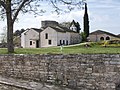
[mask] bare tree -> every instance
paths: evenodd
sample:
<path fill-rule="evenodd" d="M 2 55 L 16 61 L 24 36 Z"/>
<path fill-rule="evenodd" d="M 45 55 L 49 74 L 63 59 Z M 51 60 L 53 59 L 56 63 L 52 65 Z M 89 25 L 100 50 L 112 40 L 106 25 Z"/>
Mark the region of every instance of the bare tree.
<path fill-rule="evenodd" d="M 7 22 L 7 37 L 8 49 L 8 53 L 12 53 L 14 52 L 13 37 L 14 22 L 15 22 L 20 12 L 25 13 L 31 12 L 35 14 L 35 15 L 42 12 L 42 13 L 46 11 L 41 9 L 41 10 L 37 7 L 41 7 L 42 2 L 47 2 L 51 3 L 51 4 L 53 7 L 55 12 L 57 12 L 59 14 L 61 11 L 68 12 L 62 8 L 59 7 L 59 5 L 63 4 L 64 6 L 65 4 L 68 10 L 68 11 L 75 10 L 73 9 L 77 7 L 78 8 L 82 7 L 81 6 L 83 1 L 86 1 L 84 0 L 0 0 L 0 14 L 1 18 L 5 18 Z"/>

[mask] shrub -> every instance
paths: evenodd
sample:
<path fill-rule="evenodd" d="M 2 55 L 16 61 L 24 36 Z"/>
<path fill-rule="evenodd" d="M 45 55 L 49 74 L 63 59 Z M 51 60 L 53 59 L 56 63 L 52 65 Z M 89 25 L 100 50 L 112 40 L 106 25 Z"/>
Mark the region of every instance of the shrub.
<path fill-rule="evenodd" d="M 120 44 L 120 40 L 109 40 L 109 44 Z"/>
<path fill-rule="evenodd" d="M 93 46 L 100 46 L 104 44 L 104 42 L 102 41 L 98 42 L 91 42 L 90 45 Z"/>

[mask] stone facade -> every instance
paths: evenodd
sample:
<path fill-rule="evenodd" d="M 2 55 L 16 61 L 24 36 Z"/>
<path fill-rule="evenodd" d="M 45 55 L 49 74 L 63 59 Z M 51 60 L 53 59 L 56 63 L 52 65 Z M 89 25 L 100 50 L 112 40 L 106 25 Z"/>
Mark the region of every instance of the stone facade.
<path fill-rule="evenodd" d="M 72 90 L 119 90 L 120 86 L 120 54 L 80 54 L 62 55 L 58 54 L 54 55 L 50 54 L 46 54 L 42 55 L 0 55 L 0 75 L 4 77 L 9 77 L 22 79 L 27 80 L 31 80 L 39 82 L 39 81 L 46 82 L 50 82 L 48 83 L 74 88 L 76 88 Z"/>
<path fill-rule="evenodd" d="M 90 34 L 88 38 L 90 41 L 96 42 L 100 41 L 113 40 L 119 40 L 120 38 L 119 36 L 118 38 L 118 36 L 111 33 L 100 30 L 96 30 L 98 31 L 95 31 L 91 33 Z"/>
<path fill-rule="evenodd" d="M 64 45 L 66 45 L 73 44 L 69 41 L 71 40 L 70 37 L 70 33 L 68 32 L 57 32 L 57 31 L 50 27 L 47 28 L 43 31 L 41 33 L 41 47 L 46 47 L 55 46 L 59 46 L 60 45 L 64 43 Z M 45 34 L 49 35 L 48 36 L 47 40 L 45 37 L 45 36 L 47 36 Z M 49 43 L 49 40 L 51 40 L 51 43 Z M 80 41 L 81 40 L 77 41 L 80 42 Z M 73 39 L 75 39 L 74 37 Z M 79 37 L 78 39 L 80 39 Z M 76 36 L 76 33 L 75 34 Z M 61 43 L 61 44 L 60 44 L 60 43 Z"/>
<path fill-rule="evenodd" d="M 82 37 L 80 35 L 77 31 L 71 30 L 66 27 L 64 27 L 60 25 L 59 24 L 58 22 L 54 21 L 42 21 L 42 25 L 41 29 L 36 29 L 34 28 L 28 29 L 24 32 L 22 33 L 21 38 L 21 46 L 24 48 L 33 48 L 48 47 L 54 46 L 65 45 L 78 44 L 82 41 Z"/>
<path fill-rule="evenodd" d="M 41 21 L 41 26 L 44 28 L 51 26 L 55 26 L 54 27 L 58 25 L 59 25 L 59 23 L 55 21 L 51 21 L 47 20 L 45 21 Z"/>
<path fill-rule="evenodd" d="M 73 89 L 58 86 L 49 84 L 42 82 L 37 82 L 30 80 L 24 80 L 20 79 L 8 78 L 9 77 L 5 78 L 4 78 L 0 76 L 0 90 L 64 90 L 62 89 L 67 90 L 71 90 Z"/>
<path fill-rule="evenodd" d="M 38 48 L 40 46 L 38 41 L 40 41 L 40 34 L 41 30 L 37 29 L 39 30 L 37 30 L 33 28 L 29 29 L 26 30 L 26 31 L 21 34 L 21 47 L 26 48 Z"/>

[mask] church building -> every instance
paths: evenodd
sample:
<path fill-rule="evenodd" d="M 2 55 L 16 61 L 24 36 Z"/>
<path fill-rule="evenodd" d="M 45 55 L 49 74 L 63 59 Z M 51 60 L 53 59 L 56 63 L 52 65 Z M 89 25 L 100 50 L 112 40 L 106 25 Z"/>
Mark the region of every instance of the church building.
<path fill-rule="evenodd" d="M 69 28 L 61 26 L 58 22 L 54 21 L 50 21 L 46 20 L 48 21 L 42 21 L 41 23 L 41 27 L 40 29 L 32 28 L 28 29 L 24 32 L 22 33 L 21 38 L 21 46 L 24 48 L 33 48 L 48 47 L 54 46 L 67 45 L 77 44 L 81 42 L 82 40 L 81 36 L 80 35 L 77 31 L 77 27 L 73 24 L 75 23 L 71 23 L 71 26 Z"/>

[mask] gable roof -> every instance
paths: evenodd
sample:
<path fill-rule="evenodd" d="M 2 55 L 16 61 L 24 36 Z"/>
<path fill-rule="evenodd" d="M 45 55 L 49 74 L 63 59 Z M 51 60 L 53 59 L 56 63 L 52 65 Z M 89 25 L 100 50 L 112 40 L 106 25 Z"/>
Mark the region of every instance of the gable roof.
<path fill-rule="evenodd" d="M 53 29 L 58 32 L 62 32 L 65 33 L 66 31 L 61 29 L 57 27 L 50 27 Z"/>
<path fill-rule="evenodd" d="M 120 38 L 116 35 L 105 31 L 100 30 L 96 30 L 98 31 L 95 31 L 89 34 L 92 35 L 96 35 L 97 33 L 97 35 L 101 34 L 105 34 L 115 37 Z"/>
<path fill-rule="evenodd" d="M 72 26 L 72 25 L 76 27 L 76 22 L 74 20 L 72 21 L 70 26 Z"/>
<path fill-rule="evenodd" d="M 43 30 L 42 29 L 32 28 L 30 28 L 36 31 L 37 32 L 42 32 Z"/>
<path fill-rule="evenodd" d="M 78 33 L 74 31 L 71 31 L 73 30 L 66 28 L 68 27 L 58 26 L 60 28 L 66 31 L 67 32 L 71 32 Z"/>
<path fill-rule="evenodd" d="M 22 33 L 26 34 L 29 30 L 33 30 L 37 32 L 39 32 L 37 33 L 44 31 L 42 29 L 32 28 L 28 28 Z"/>
<path fill-rule="evenodd" d="M 69 32 L 78 33 L 76 32 L 71 30 L 66 27 L 59 26 L 53 27 L 49 26 L 58 32 L 63 32 L 64 33 Z"/>
<path fill-rule="evenodd" d="M 116 35 L 120 38 L 120 34 Z"/>

